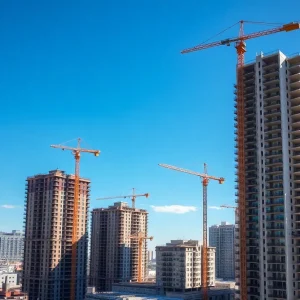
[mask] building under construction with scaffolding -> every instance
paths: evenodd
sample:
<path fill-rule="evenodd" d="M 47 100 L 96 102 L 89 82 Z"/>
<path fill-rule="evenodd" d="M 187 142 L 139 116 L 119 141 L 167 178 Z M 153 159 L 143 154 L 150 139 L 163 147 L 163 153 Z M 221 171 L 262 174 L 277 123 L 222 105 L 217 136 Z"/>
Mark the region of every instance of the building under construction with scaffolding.
<path fill-rule="evenodd" d="M 23 284 L 23 290 L 28 293 L 29 299 L 50 300 L 70 300 L 71 296 L 71 288 L 70 283 L 71 279 L 72 257 L 72 236 L 74 205 L 74 175 L 68 175 L 64 172 L 59 170 L 49 171 L 49 174 L 41 174 L 27 178 L 26 190 L 25 213 L 25 234 L 24 257 Z M 86 284 L 87 248 L 88 241 L 87 236 L 87 224 L 90 189 L 90 181 L 87 179 L 79 178 L 79 185 L 78 218 L 78 234 L 79 240 L 75 245 L 77 249 L 76 264 L 76 276 L 75 281 L 76 285 L 75 296 L 74 300 L 82 300 L 85 294 Z"/>
<path fill-rule="evenodd" d="M 117 202 L 107 208 L 97 208 L 92 211 L 91 236 L 90 276 L 89 283 L 90 286 L 95 286 L 97 291 L 111 291 L 113 283 L 137 281 L 138 277 L 138 252 L 139 248 L 137 239 L 131 237 L 141 231 L 147 237 L 148 225 L 148 212 L 142 209 L 132 208 L 123 202 Z M 147 267 L 147 241 L 144 239 L 142 251 L 142 260 L 141 269 L 142 277 L 145 279 Z"/>

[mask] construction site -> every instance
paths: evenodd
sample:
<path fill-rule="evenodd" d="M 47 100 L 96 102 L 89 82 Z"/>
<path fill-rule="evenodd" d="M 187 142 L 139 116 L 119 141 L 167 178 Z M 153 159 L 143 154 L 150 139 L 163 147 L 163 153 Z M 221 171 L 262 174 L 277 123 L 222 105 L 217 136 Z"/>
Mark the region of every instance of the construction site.
<path fill-rule="evenodd" d="M 166 164 L 158 164 L 163 168 L 199 177 L 202 187 L 202 229 L 201 244 L 197 241 L 174 241 L 164 246 L 157 247 L 158 261 L 156 283 L 147 281 L 147 243 L 155 239 L 155 232 L 148 232 L 148 210 L 138 208 L 137 197 L 149 198 L 149 193 L 136 194 L 134 189 L 131 195 L 103 197 L 96 200 L 119 200 L 106 208 L 97 208 L 92 211 L 91 232 L 90 272 L 88 285 L 96 288 L 86 299 L 104 299 L 119 298 L 126 292 L 140 294 L 153 293 L 181 299 L 231 299 L 242 300 L 280 299 L 295 300 L 300 299 L 300 112 L 300 54 L 289 58 L 279 51 L 267 55 L 259 54 L 254 63 L 245 64 L 246 41 L 268 35 L 300 29 L 300 23 L 290 23 L 272 29 L 244 34 L 245 21 L 239 21 L 239 36 L 185 49 L 181 53 L 186 54 L 219 46 L 235 45 L 237 56 L 235 95 L 236 199 L 236 206 L 224 204 L 224 208 L 233 209 L 236 215 L 235 266 L 236 287 L 225 292 L 215 285 L 214 248 L 209 247 L 207 237 L 209 188 L 211 184 L 226 184 L 226 180 L 219 174 L 210 174 L 205 163 L 202 173 Z M 79 177 L 81 153 L 87 153 L 99 156 L 99 150 L 81 148 L 80 139 L 77 146 L 51 145 L 52 148 L 71 151 L 75 160 L 74 176 L 57 170 L 45 175 L 38 175 L 27 179 L 27 186 L 24 288 L 29 291 L 30 299 L 61 299 L 82 300 L 85 294 L 86 279 L 88 215 L 89 205 L 89 180 Z M 50 260 L 43 259 L 42 249 L 48 249 L 51 255 Z M 190 275 L 186 275 L 186 265 L 191 262 L 193 266 Z M 119 199 L 131 199 L 131 207 Z M 49 206 L 46 195 L 55 199 Z M 102 291 L 110 291 L 116 294 L 98 293 Z M 178 279 L 172 279 L 174 271 Z M 43 294 L 38 290 L 42 284 Z M 40 265 L 45 269 L 40 274 Z M 46 214 L 49 218 L 38 217 Z M 51 268 L 50 276 L 46 271 Z M 53 191 L 48 195 L 47 190 Z M 50 237 L 51 243 L 46 242 Z M 59 279 L 60 285 L 55 284 Z"/>

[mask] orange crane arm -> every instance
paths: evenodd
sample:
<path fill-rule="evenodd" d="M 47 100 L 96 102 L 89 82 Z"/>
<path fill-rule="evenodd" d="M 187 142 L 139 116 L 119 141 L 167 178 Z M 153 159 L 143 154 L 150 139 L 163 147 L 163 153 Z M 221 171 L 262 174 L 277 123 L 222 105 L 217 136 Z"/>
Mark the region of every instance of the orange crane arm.
<path fill-rule="evenodd" d="M 212 47 L 225 45 L 228 46 L 232 43 L 237 42 L 243 40 L 247 40 L 259 37 L 276 33 L 284 31 L 288 32 L 289 31 L 300 29 L 300 23 L 298 22 L 291 22 L 293 23 L 284 24 L 283 26 L 272 29 L 266 30 L 261 31 L 241 36 L 242 37 L 231 38 L 207 44 L 202 44 L 195 46 L 191 48 L 188 48 L 180 52 L 183 54 L 189 53 L 201 50 L 207 49 Z"/>
<path fill-rule="evenodd" d="M 95 156 L 99 156 L 100 155 L 100 151 L 98 150 L 92 150 L 88 149 L 80 148 L 71 147 L 63 145 L 50 145 L 50 147 L 55 148 L 59 148 L 63 150 L 70 150 L 76 152 L 80 152 L 91 153 L 95 155 Z"/>
<path fill-rule="evenodd" d="M 220 184 L 224 183 L 225 179 L 222 177 L 218 177 L 212 176 L 205 174 L 200 173 L 193 171 L 192 171 L 185 169 L 176 167 L 171 165 L 163 164 L 159 164 L 159 166 L 169 169 L 175 170 L 181 172 L 193 175 L 203 178 L 215 180 L 219 181 Z"/>
<path fill-rule="evenodd" d="M 134 195 L 128 195 L 124 196 L 120 196 L 110 197 L 98 198 L 95 200 L 107 200 L 111 199 L 126 198 L 130 198 Z M 143 196 L 147 198 L 149 197 L 149 193 L 144 193 L 146 194 L 138 194 L 133 196 L 136 197 L 141 197 Z"/>
<path fill-rule="evenodd" d="M 147 198 L 149 197 L 149 193 L 141 194 L 137 194 L 136 196 L 135 192 L 135 188 L 133 188 L 133 193 L 131 195 L 121 196 L 110 197 L 100 198 L 95 199 L 98 200 L 106 200 L 110 199 L 125 198 L 131 198 L 132 200 L 132 208 L 135 208 L 135 201 L 137 197 L 141 197 L 143 196 Z"/>

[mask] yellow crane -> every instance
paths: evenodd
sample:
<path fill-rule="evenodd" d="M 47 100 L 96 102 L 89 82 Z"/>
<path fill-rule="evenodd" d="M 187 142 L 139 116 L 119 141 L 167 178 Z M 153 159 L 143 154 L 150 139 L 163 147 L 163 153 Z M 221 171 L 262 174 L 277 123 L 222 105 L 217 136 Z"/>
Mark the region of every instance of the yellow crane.
<path fill-rule="evenodd" d="M 95 200 L 107 200 L 112 199 L 125 198 L 123 199 L 127 198 L 131 198 L 132 202 L 132 208 L 135 208 L 135 202 L 137 197 L 144 197 L 148 198 L 149 197 L 149 193 L 141 194 L 135 194 L 135 188 L 133 188 L 133 191 L 131 195 L 119 196 L 110 197 L 98 198 Z"/>
<path fill-rule="evenodd" d="M 76 300 L 76 275 L 77 253 L 77 243 L 79 238 L 77 233 L 78 221 L 78 212 L 79 190 L 79 173 L 80 161 L 81 153 L 90 153 L 96 156 L 100 155 L 100 150 L 93 150 L 81 148 L 80 145 L 81 140 L 79 137 L 77 140 L 77 147 L 71 147 L 59 144 L 60 145 L 49 145 L 53 148 L 58 148 L 64 150 L 70 150 L 74 156 L 75 160 L 75 169 L 74 192 L 74 204 L 73 215 L 72 238 L 72 254 L 71 277 L 71 287 L 70 300 Z"/>
<path fill-rule="evenodd" d="M 154 236 L 146 237 L 144 233 L 140 231 L 140 232 L 137 233 L 130 236 L 128 237 L 131 239 L 137 239 L 138 241 L 138 271 L 137 282 L 139 283 L 143 282 L 142 269 L 143 244 L 144 240 L 150 239 L 148 240 L 152 241 Z"/>
<path fill-rule="evenodd" d="M 200 173 L 177 167 L 165 164 L 159 164 L 159 166 L 169 169 L 181 172 L 200 177 L 202 179 L 203 191 L 203 239 L 202 252 L 201 283 L 201 287 L 203 294 L 203 299 L 208 300 L 207 281 L 207 187 L 210 180 L 215 180 L 219 182 L 219 184 L 223 184 L 225 180 L 223 177 L 219 177 L 211 176 L 207 174 L 207 168 L 205 163 L 204 166 L 204 173 Z"/>

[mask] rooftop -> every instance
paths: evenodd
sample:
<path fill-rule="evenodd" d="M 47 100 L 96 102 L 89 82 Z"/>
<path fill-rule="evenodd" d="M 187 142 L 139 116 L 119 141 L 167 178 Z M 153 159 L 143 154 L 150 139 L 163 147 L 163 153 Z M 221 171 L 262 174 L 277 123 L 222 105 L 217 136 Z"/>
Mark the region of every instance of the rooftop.
<path fill-rule="evenodd" d="M 141 300 L 145 299 L 150 300 L 180 300 L 181 298 L 168 297 L 164 296 L 154 295 L 150 295 L 134 293 L 130 293 L 112 292 L 101 292 L 97 293 L 92 293 L 86 294 L 86 300 L 91 299 L 113 299 L 128 300 L 130 299 Z"/>

